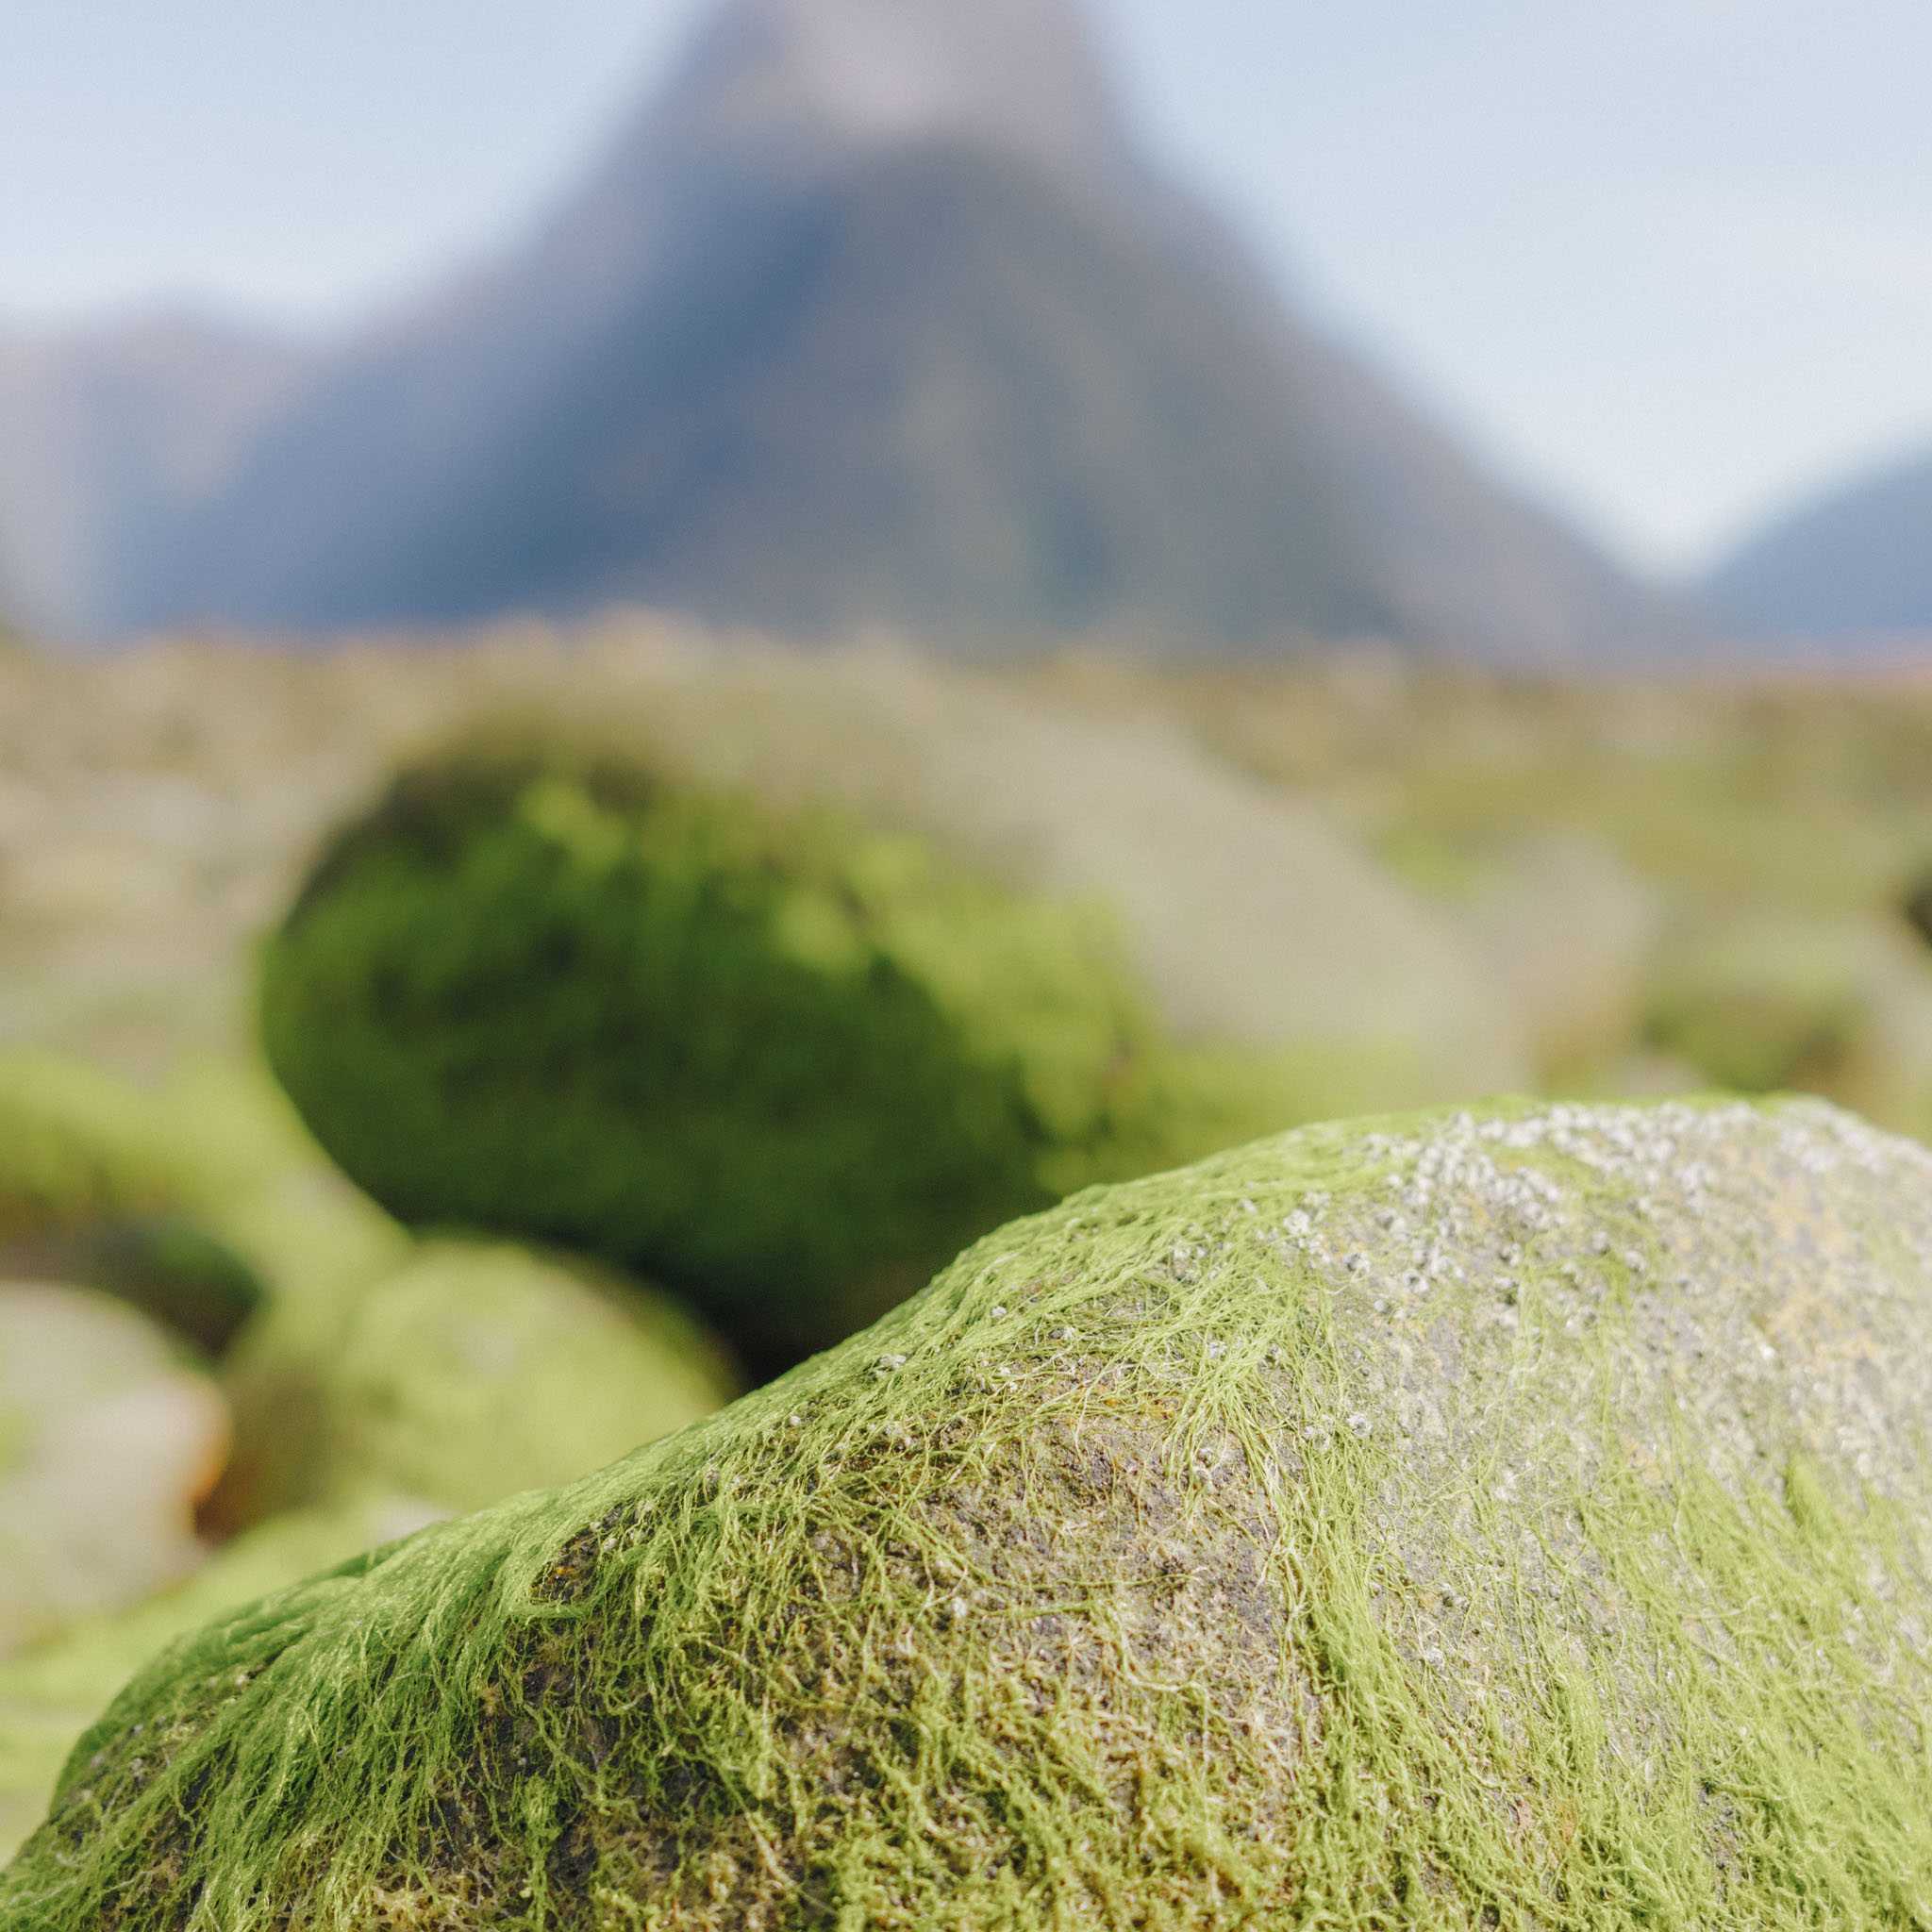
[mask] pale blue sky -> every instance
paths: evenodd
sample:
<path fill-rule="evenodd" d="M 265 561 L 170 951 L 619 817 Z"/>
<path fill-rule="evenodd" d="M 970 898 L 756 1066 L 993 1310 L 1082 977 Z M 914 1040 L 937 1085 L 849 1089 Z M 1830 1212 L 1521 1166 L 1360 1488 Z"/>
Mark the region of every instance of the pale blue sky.
<path fill-rule="evenodd" d="M 1349 323 L 1504 466 L 1568 504 L 1640 560 L 1664 567 L 1695 560 L 1759 512 L 1844 467 L 1932 429 L 1932 0 L 1092 0 L 1165 149 L 1230 205 L 1304 298 Z M 696 0 L 0 0 L 0 317 L 64 318 L 165 298 L 195 298 L 312 328 L 338 325 L 511 233 L 557 190 L 665 58 L 700 4 Z"/>

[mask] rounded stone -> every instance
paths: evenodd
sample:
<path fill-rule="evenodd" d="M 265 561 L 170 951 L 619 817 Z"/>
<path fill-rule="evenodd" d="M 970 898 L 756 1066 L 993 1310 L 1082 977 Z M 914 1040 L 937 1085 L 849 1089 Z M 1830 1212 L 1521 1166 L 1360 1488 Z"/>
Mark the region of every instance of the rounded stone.
<path fill-rule="evenodd" d="M 47 1821 L 0 1883 L 0 1919 L 53 1932 L 412 1926 L 928 1927 L 1517 1926 L 1897 1927 L 1932 1917 L 1932 1778 L 1924 1745 L 1932 1624 L 1932 1154 L 1811 1101 L 1492 1108 L 1305 1129 L 1157 1178 L 1091 1192 L 991 1235 L 874 1329 L 704 1423 L 584 1481 L 438 1527 L 206 1629 L 143 1672 L 75 1753 Z"/>
<path fill-rule="evenodd" d="M 831 810 L 772 814 L 745 795 L 666 783 L 642 764 L 473 754 L 414 769 L 327 853 L 266 956 L 261 1008 L 269 1057 L 319 1138 L 351 1175 L 406 1222 L 478 1226 L 581 1247 L 667 1281 L 761 1359 L 791 1359 L 887 1307 L 971 1235 L 1099 1174 L 1138 1171 L 1224 1138 L 1202 1124 L 1216 1109 L 1170 1059 L 1102 917 L 1090 906 L 1014 893 L 915 838 L 872 829 Z"/>
<path fill-rule="evenodd" d="M 711 1414 L 736 1393 L 735 1378 L 717 1346 L 694 1321 L 662 1296 L 633 1283 L 508 1245 L 445 1241 L 427 1244 L 396 1274 L 377 1284 L 356 1309 L 338 1352 L 324 1368 L 324 1398 L 331 1420 L 323 1472 L 331 1489 L 396 1491 L 450 1509 L 476 1508 L 516 1491 L 565 1482 Z"/>
<path fill-rule="evenodd" d="M 0 1657 L 88 1615 L 121 1607 L 191 1572 L 205 1554 L 194 1531 L 194 1508 L 219 1473 L 229 1443 L 227 1410 L 212 1382 L 190 1364 L 163 1332 L 131 1307 L 94 1291 L 43 1283 L 0 1282 Z"/>

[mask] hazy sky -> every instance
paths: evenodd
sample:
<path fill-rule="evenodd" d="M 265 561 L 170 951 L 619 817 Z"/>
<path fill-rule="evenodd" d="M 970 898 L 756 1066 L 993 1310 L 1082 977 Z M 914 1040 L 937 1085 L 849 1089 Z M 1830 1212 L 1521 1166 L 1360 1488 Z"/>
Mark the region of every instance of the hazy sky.
<path fill-rule="evenodd" d="M 1662 567 L 1695 560 L 1760 512 L 1840 469 L 1932 430 L 1932 0 L 1092 0 L 1164 149 L 1229 203 L 1302 298 L 1348 323 L 1499 463 L 1579 511 L 1638 559 Z M 0 315 L 61 318 L 162 298 L 197 297 L 309 327 L 337 325 L 510 233 L 558 190 L 671 50 L 700 1 L 694 0 L 0 0 Z"/>

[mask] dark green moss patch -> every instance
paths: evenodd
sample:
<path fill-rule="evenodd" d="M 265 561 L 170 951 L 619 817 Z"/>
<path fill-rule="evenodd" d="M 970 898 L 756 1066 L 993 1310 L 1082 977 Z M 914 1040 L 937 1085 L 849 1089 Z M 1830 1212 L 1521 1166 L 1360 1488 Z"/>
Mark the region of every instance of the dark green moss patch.
<path fill-rule="evenodd" d="M 211 1357 L 225 1352 L 266 1296 L 260 1276 L 212 1226 L 194 1179 L 170 1147 L 166 1117 L 145 1095 L 89 1068 L 53 1058 L 19 1057 L 0 1061 L 0 1276 L 63 1280 L 96 1288 L 130 1302 Z"/>
<path fill-rule="evenodd" d="M 741 795 L 663 782 L 608 761 L 474 753 L 406 774 L 370 818 L 346 829 L 323 859 L 265 958 L 261 1016 L 270 1058 L 322 1141 L 354 1177 L 406 1221 L 489 1226 L 599 1252 L 664 1280 L 698 1303 L 757 1357 L 790 1358 L 885 1307 L 973 1234 L 1095 1178 L 1141 1171 L 1214 1145 L 1227 1118 L 1252 1127 L 1242 1076 L 1216 1088 L 1202 1064 L 1167 1052 L 1119 957 L 1108 922 L 1090 908 L 1012 893 L 917 841 L 817 809 L 773 813 Z"/>

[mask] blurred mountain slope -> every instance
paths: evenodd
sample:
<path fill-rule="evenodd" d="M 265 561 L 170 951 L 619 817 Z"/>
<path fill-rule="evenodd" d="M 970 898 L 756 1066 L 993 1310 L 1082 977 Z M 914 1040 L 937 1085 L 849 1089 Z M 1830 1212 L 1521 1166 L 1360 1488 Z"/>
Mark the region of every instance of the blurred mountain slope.
<path fill-rule="evenodd" d="M 308 367 L 308 353 L 298 345 L 193 311 L 160 310 L 71 334 L 0 329 L 0 591 L 7 617 L 57 633 L 90 635 L 120 627 L 137 608 L 159 544 L 180 517 L 221 485 L 254 435 L 291 396 Z"/>
<path fill-rule="evenodd" d="M 1773 521 L 1743 543 L 1708 579 L 1704 590 L 1710 604 L 1750 633 L 1774 637 L 1873 638 L 1932 634 L 1932 450 L 1921 450 L 1848 479 Z"/>
<path fill-rule="evenodd" d="M 116 622 L 214 621 L 301 630 L 537 610 L 562 615 L 628 600 L 808 637 L 883 625 L 977 651 L 1070 635 L 1131 632 L 1171 645 L 1272 647 L 1308 634 L 1366 635 L 1539 663 L 1667 655 L 1684 641 L 1678 617 L 1551 517 L 1502 491 L 1374 372 L 1292 316 L 1224 225 L 1145 159 L 1074 0 L 728 0 L 580 185 L 521 247 L 349 342 L 201 503 L 188 507 Z"/>

